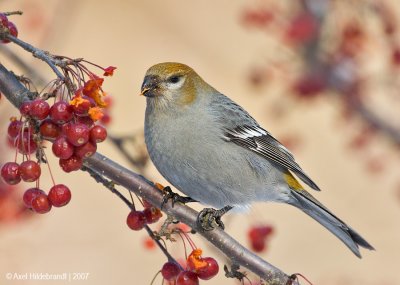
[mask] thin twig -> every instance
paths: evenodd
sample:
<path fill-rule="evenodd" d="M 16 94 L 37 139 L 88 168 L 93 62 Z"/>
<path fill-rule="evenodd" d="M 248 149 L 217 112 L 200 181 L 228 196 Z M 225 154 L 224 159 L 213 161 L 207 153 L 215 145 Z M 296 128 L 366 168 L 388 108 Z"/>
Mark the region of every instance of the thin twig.
<path fill-rule="evenodd" d="M 64 80 L 65 79 L 63 75 L 57 67 L 58 66 L 63 66 L 63 61 L 54 59 L 48 52 L 42 50 L 35 47 L 30 44 L 23 41 L 11 35 L 6 35 L 6 38 L 12 42 L 16 44 L 32 54 L 33 56 L 42 60 L 48 64 L 60 80 Z"/>

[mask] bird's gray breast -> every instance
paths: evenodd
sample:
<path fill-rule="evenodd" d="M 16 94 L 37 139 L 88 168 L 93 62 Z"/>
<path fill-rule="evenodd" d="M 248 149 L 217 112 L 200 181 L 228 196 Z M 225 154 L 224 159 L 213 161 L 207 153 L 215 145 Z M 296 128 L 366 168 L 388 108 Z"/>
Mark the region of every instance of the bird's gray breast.
<path fill-rule="evenodd" d="M 213 117 L 205 113 L 198 116 L 176 116 L 172 121 L 164 119 L 158 115 L 146 114 L 145 129 L 146 143 L 150 157 L 158 170 L 168 181 L 182 192 L 200 202 L 218 208 L 228 205 L 238 205 L 249 204 L 254 201 L 261 200 L 262 193 L 266 193 L 267 181 L 264 180 L 272 175 L 273 169 L 268 161 L 224 139 L 223 131 L 220 125 L 215 122 Z"/>

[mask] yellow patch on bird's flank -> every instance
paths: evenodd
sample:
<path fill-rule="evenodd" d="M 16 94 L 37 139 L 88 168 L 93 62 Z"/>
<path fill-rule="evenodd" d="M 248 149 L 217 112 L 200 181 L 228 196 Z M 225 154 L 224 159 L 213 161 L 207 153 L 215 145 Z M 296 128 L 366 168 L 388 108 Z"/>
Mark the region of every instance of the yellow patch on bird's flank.
<path fill-rule="evenodd" d="M 287 183 L 291 189 L 296 190 L 304 190 L 304 188 L 303 187 L 291 173 L 288 172 L 284 174 L 284 178 Z"/>

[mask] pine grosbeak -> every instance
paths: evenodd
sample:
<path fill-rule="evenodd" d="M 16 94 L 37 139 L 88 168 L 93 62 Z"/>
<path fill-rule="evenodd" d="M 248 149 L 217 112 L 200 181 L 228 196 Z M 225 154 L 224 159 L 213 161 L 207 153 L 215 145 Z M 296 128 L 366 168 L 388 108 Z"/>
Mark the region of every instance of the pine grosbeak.
<path fill-rule="evenodd" d="M 373 250 L 371 245 L 350 227 L 338 218 L 302 187 L 293 174 L 314 190 L 320 190 L 317 186 L 298 164 L 291 153 L 267 131 L 261 127 L 244 109 L 206 83 L 192 68 L 180 63 L 162 63 L 152 66 L 146 73 L 140 93 L 148 98 L 145 116 L 145 140 L 150 157 L 158 170 L 172 185 L 195 200 L 219 209 L 224 207 L 243 208 L 257 201 L 269 201 L 286 203 L 298 208 L 316 220 L 335 235 L 357 256 L 361 257 L 358 246 Z"/>

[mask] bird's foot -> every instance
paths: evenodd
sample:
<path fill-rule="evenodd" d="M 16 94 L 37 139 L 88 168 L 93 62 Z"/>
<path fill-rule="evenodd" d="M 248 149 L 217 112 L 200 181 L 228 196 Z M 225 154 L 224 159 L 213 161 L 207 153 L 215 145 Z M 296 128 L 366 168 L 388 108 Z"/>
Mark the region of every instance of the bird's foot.
<path fill-rule="evenodd" d="M 178 194 L 173 192 L 169 186 L 167 186 L 162 189 L 163 193 L 163 200 L 161 205 L 161 209 L 168 201 L 169 200 L 171 200 L 172 204 L 172 207 L 174 207 L 175 203 L 178 202 L 185 204 L 191 202 L 198 202 L 190 197 L 182 196 L 181 196 Z"/>
<path fill-rule="evenodd" d="M 209 231 L 215 229 L 213 228 L 219 227 L 222 229 L 226 228 L 225 227 L 221 219 L 223 215 L 233 208 L 232 206 L 226 206 L 221 209 L 217 210 L 212 208 L 205 208 L 201 210 L 197 218 L 197 223 L 199 227 L 205 231 Z"/>

